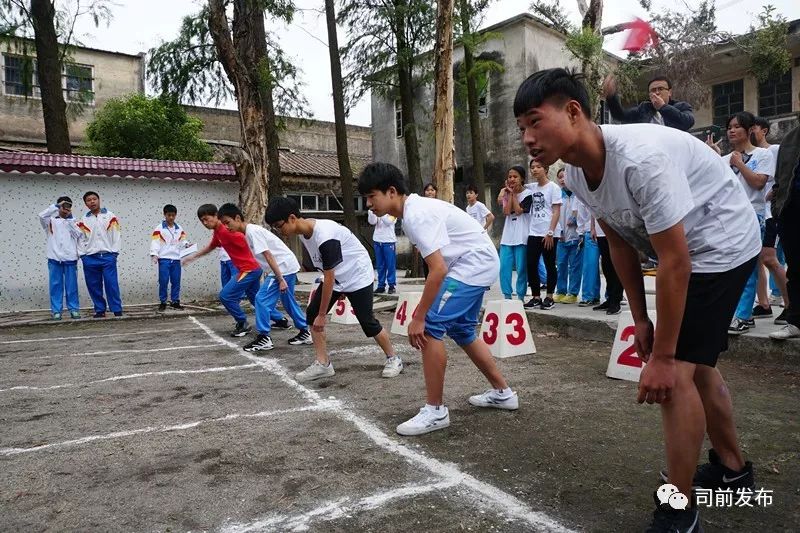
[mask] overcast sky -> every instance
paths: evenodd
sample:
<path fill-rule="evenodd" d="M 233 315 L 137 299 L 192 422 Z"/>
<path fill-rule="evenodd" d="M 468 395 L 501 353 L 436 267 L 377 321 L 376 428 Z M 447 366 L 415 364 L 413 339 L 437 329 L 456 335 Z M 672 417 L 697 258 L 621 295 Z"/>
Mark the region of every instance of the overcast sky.
<path fill-rule="evenodd" d="M 82 21 L 78 29 L 82 42 L 87 46 L 114 51 L 133 53 L 145 52 L 163 40 L 170 40 L 175 36 L 184 16 L 198 11 L 202 0 L 116 0 L 117 6 L 113 8 L 114 18 L 108 27 L 95 28 L 90 21 Z M 282 46 L 302 70 L 302 80 L 306 83 L 303 91 L 310 104 L 314 118 L 333 121 L 333 111 L 327 45 L 327 33 L 323 8 L 324 4 L 321 0 L 296 0 L 297 7 L 301 8 L 292 24 L 275 29 L 280 36 Z M 800 0 L 717 0 L 717 13 L 718 27 L 722 30 L 735 33 L 745 32 L 764 4 L 771 4 L 789 20 L 800 19 Z M 603 18 L 604 26 L 631 20 L 635 16 L 645 17 L 646 13 L 639 5 L 638 0 L 615 0 L 606 3 Z M 525 10 L 530 3 L 526 0 L 495 0 L 487 12 L 483 26 L 487 26 L 512 17 Z M 371 123 L 369 95 L 350 112 L 348 123 L 367 126 Z M 606 49 L 620 55 L 623 34 L 607 39 Z M 681 5 L 684 0 L 653 0 L 654 7 L 667 6 L 674 8 Z M 576 0 L 560 0 L 577 22 L 578 18 Z M 339 31 L 339 45 L 345 41 L 345 35 Z"/>

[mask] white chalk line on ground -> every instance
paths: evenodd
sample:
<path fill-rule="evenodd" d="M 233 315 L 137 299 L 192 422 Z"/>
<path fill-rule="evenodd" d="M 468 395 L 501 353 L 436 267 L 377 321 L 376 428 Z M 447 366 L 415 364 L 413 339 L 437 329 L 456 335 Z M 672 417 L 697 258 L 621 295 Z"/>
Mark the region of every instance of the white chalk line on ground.
<path fill-rule="evenodd" d="M 62 337 L 54 337 L 34 339 L 25 339 L 4 341 L 0 341 L 0 344 L 16 344 L 42 342 L 63 341 L 92 339 L 121 336 L 146 334 L 151 335 L 153 334 L 153 330 L 148 330 L 144 331 L 140 331 L 121 333 L 117 333 L 97 335 L 70 336 Z M 157 330 L 159 334 L 163 333 L 181 331 L 187 331 L 186 328 L 176 328 L 172 329 Z"/>
<path fill-rule="evenodd" d="M 234 413 L 220 417 L 201 420 L 170 426 L 153 426 L 98 435 L 94 435 L 70 440 L 26 448 L 0 448 L 0 456 L 9 456 L 42 451 L 55 448 L 71 447 L 99 441 L 103 441 L 150 433 L 164 433 L 192 429 L 199 426 L 245 418 L 263 418 L 295 413 L 328 410 L 339 402 L 321 402 L 316 404 L 301 407 L 252 413 Z"/>
<path fill-rule="evenodd" d="M 311 522 L 315 520 L 331 521 L 353 514 L 378 508 L 395 500 L 411 498 L 437 491 L 450 489 L 459 483 L 452 481 L 434 482 L 423 484 L 413 484 L 387 490 L 352 501 L 349 497 L 327 502 L 307 512 L 297 515 L 274 515 L 248 524 L 236 523 L 221 527 L 221 533 L 247 533 L 261 531 L 304 531 L 308 529 Z"/>
<path fill-rule="evenodd" d="M 133 353 L 156 353 L 190 349 L 195 349 L 214 348 L 222 345 L 218 343 L 213 344 L 191 345 L 149 349 L 130 349 L 112 350 L 66 354 L 44 355 L 30 358 L 35 360 L 42 359 L 93 356 L 101 356 L 114 354 Z"/>
<path fill-rule="evenodd" d="M 0 389 L 0 393 L 16 391 L 46 391 L 77 387 L 84 387 L 101 383 L 121 381 L 156 376 L 181 375 L 189 375 L 233 371 L 251 368 L 260 367 L 260 365 L 251 362 L 251 364 L 231 366 L 206 368 L 190 370 L 177 370 L 157 371 L 124 375 L 120 375 L 78 384 L 67 383 L 63 384 L 46 387 L 26 386 L 16 386 L 5 389 Z"/>
<path fill-rule="evenodd" d="M 326 407 L 326 411 L 352 423 L 372 441 L 390 453 L 404 457 L 409 462 L 423 468 L 441 479 L 441 482 L 451 482 L 455 484 L 462 484 L 489 502 L 479 499 L 475 503 L 482 504 L 494 512 L 524 521 L 541 531 L 569 532 L 572 531 L 544 513 L 531 510 L 524 502 L 513 496 L 460 470 L 456 465 L 428 457 L 391 438 L 376 425 L 365 418 L 345 408 L 339 402 Z M 260 363 L 288 386 L 302 394 L 313 403 L 325 402 L 317 392 L 306 387 L 296 381 L 276 359 L 268 358 L 258 358 L 242 350 L 238 345 L 223 338 L 194 316 L 188 317 L 213 340 L 237 350 L 240 355 L 256 363 Z M 499 505 L 500 509 L 491 506 L 491 504 Z"/>

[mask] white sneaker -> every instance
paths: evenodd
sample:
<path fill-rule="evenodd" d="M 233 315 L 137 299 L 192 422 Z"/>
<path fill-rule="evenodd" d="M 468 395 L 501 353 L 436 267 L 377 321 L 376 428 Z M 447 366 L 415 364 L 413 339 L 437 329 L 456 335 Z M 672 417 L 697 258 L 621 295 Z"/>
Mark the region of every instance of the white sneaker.
<path fill-rule="evenodd" d="M 510 410 L 518 410 L 518 397 L 516 392 L 512 392 L 512 394 L 504 399 L 496 389 L 490 389 L 480 395 L 474 395 L 469 398 L 469 403 L 474 406 Z"/>
<path fill-rule="evenodd" d="M 434 431 L 446 428 L 450 425 L 449 412 L 446 406 L 442 406 L 437 409 L 430 409 L 425 405 L 417 415 L 405 422 L 397 426 L 396 430 L 398 434 L 405 436 L 412 436 L 425 434 Z"/>
<path fill-rule="evenodd" d="M 770 305 L 784 307 L 783 299 L 782 296 L 778 296 L 770 295 L 769 300 Z"/>
<path fill-rule="evenodd" d="M 782 328 L 774 332 L 769 335 L 770 338 L 776 340 L 787 340 L 793 338 L 800 338 L 800 329 L 796 326 L 791 324 L 787 324 Z"/>
<path fill-rule="evenodd" d="M 304 370 L 296 374 L 295 379 L 299 382 L 305 382 L 333 376 L 335 373 L 333 366 L 331 362 L 326 366 L 315 360 L 314 363 Z"/>
<path fill-rule="evenodd" d="M 400 356 L 395 355 L 387 358 L 382 373 L 382 378 L 390 378 L 397 377 L 403 370 L 404 366 Z"/>

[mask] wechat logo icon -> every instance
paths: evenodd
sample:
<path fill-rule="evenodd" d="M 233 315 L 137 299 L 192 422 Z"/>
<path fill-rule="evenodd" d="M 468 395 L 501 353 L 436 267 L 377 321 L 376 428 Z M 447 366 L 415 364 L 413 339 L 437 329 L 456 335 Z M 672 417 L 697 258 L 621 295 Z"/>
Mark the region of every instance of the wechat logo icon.
<path fill-rule="evenodd" d="M 661 505 L 668 504 L 673 510 L 685 510 L 688 505 L 688 498 L 682 493 L 678 489 L 675 485 L 669 484 L 663 484 L 656 490 L 656 495 Z"/>

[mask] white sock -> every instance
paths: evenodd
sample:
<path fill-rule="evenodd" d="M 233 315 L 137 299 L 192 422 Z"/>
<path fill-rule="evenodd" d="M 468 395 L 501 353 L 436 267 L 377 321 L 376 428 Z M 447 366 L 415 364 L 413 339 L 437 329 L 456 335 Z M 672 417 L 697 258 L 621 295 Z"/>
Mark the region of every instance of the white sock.
<path fill-rule="evenodd" d="M 498 389 L 498 396 L 501 398 L 507 398 L 513 395 L 513 390 L 509 387 L 504 388 L 506 389 Z"/>
<path fill-rule="evenodd" d="M 430 411 L 438 411 L 443 409 L 444 407 L 443 405 L 439 405 L 439 406 L 428 404 L 426 402 L 425 408 Z"/>

